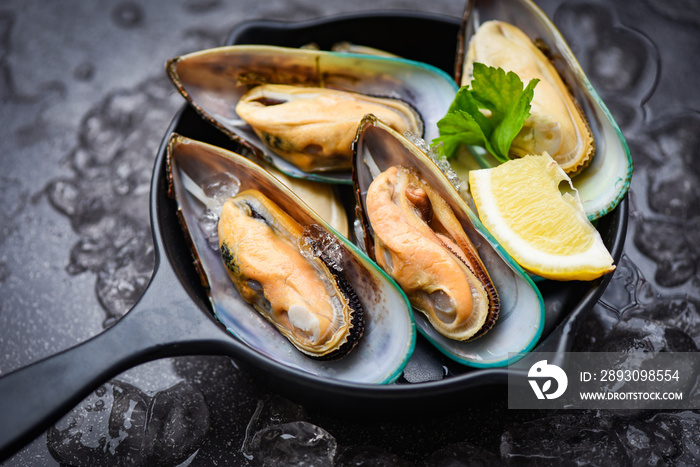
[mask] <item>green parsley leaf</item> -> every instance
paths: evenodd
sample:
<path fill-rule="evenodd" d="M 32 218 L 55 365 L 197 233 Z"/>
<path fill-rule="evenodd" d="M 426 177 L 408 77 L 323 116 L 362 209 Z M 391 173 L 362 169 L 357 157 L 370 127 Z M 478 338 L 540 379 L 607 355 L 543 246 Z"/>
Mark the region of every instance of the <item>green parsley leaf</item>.
<path fill-rule="evenodd" d="M 470 86 L 461 87 L 447 113 L 437 124 L 440 134 L 431 144 L 435 147 L 439 143 L 443 143 L 443 153 L 450 158 L 462 144 L 483 147 L 502 163 L 509 160 L 508 153 L 511 143 L 523 127 L 525 121 L 530 115 L 530 105 L 538 79 L 532 79 L 523 90 L 523 83 L 515 72 L 506 72 L 501 68 L 490 67 L 478 62 L 473 67 L 473 79 Z M 481 110 L 487 110 L 491 117 L 486 116 Z"/>

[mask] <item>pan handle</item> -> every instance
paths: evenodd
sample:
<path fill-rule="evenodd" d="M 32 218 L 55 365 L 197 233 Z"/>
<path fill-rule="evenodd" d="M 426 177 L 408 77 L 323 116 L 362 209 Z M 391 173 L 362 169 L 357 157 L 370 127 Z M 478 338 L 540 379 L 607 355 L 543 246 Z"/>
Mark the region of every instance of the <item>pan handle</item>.
<path fill-rule="evenodd" d="M 213 317 L 197 307 L 176 276 L 170 264 L 156 259 L 155 271 L 147 290 L 136 305 L 113 326 L 83 343 L 8 374 L 0 378 L 0 463 L 38 436 L 69 411 L 99 386 L 120 373 L 139 364 L 161 358 L 181 355 L 224 354 L 235 356 L 240 345 L 235 339 L 216 323 Z"/>

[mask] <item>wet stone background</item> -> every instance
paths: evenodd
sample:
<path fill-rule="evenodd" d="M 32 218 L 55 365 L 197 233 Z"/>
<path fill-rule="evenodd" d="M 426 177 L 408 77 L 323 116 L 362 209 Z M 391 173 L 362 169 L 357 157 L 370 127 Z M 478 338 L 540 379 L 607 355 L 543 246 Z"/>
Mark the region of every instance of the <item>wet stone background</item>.
<path fill-rule="evenodd" d="M 36 0 L 3 0 L 0 11 L 0 375 L 89 339 L 119 319 L 142 294 L 154 267 L 148 215 L 148 192 L 153 160 L 169 121 L 182 103 L 165 78 L 162 64 L 172 56 L 221 44 L 230 28 L 248 19 L 302 20 L 342 13 L 398 9 L 460 17 L 464 3 L 456 0 L 328 1 L 179 0 L 175 1 L 120 0 L 43 2 Z M 552 458 L 592 465 L 700 465 L 700 412 L 508 411 L 503 400 L 487 400 L 431 419 L 371 421 L 345 420 L 313 412 L 260 386 L 226 357 L 181 357 L 140 365 L 103 385 L 58 423 L 4 463 L 9 466 L 182 466 L 239 465 L 356 466 L 369 465 L 426 466 L 491 465 L 498 462 L 537 463 Z M 624 254 L 609 288 L 583 324 L 575 340 L 575 350 L 618 350 L 641 348 L 695 351 L 700 344 L 700 93 L 696 86 L 700 63 L 700 3 L 685 0 L 543 1 L 537 2 L 558 25 L 627 137 L 636 164 L 630 197 L 630 220 Z"/>

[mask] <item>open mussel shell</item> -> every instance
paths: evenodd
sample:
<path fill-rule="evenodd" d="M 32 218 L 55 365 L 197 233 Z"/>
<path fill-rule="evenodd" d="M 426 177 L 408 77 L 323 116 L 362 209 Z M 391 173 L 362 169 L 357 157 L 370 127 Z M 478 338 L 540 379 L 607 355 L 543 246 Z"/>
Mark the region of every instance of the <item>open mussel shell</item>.
<path fill-rule="evenodd" d="M 596 92 L 562 35 L 542 10 L 529 0 L 469 0 L 466 6 L 458 44 L 456 71 L 457 83 L 462 81 L 469 41 L 481 24 L 491 20 L 499 20 L 515 26 L 520 29 L 541 48 L 546 47 L 549 58 L 585 115 L 595 140 L 595 152 L 589 165 L 581 172 L 572 178 L 573 184 L 578 191 L 588 218 L 592 220 L 598 219 L 614 209 L 629 189 L 633 166 L 628 146 L 624 137 L 609 111 Z"/>
<path fill-rule="evenodd" d="M 501 303 L 499 316 L 494 326 L 485 334 L 471 341 L 460 341 L 449 339 L 438 333 L 421 313 L 415 312 L 414 318 L 422 335 L 446 356 L 464 365 L 476 367 L 492 367 L 508 365 L 532 349 L 540 338 L 544 323 L 544 305 L 543 298 L 533 282 L 487 231 L 437 164 L 414 141 L 394 131 L 372 115 L 368 115 L 361 123 L 355 144 L 353 181 L 361 230 L 358 234 L 358 240 L 367 250 L 371 250 L 373 232 L 367 216 L 365 203 L 368 187 L 378 175 L 393 166 L 402 166 L 416 171 L 425 182 L 438 192 L 451 208 L 475 247 L 495 286 Z"/>
<path fill-rule="evenodd" d="M 413 351 L 415 343 L 415 328 L 407 298 L 385 274 L 355 246 L 338 234 L 310 209 L 291 191 L 258 165 L 244 157 L 221 148 L 174 134 L 170 138 L 168 148 L 168 166 L 171 194 L 177 201 L 181 222 L 186 233 L 203 283 L 208 290 L 214 314 L 235 337 L 272 360 L 315 375 L 351 382 L 381 384 L 392 382 L 400 376 Z M 300 352 L 241 297 L 227 274 L 218 246 L 216 230 L 207 226 L 214 197 L 212 191 L 218 183 L 227 178 L 233 181 L 234 191 L 257 190 L 269 198 L 304 227 L 318 226 L 335 237 L 340 248 L 338 263 L 344 276 L 352 285 L 365 310 L 365 325 L 364 334 L 355 348 L 340 360 L 327 362 L 311 359 Z"/>
<path fill-rule="evenodd" d="M 273 152 L 264 144 L 249 125 L 242 121 L 235 111 L 237 103 L 246 92 L 257 84 L 286 84 L 352 91 L 370 96 L 399 99 L 407 104 L 420 115 L 427 141 L 437 136 L 436 122 L 444 116 L 458 88 L 447 74 L 431 65 L 403 59 L 351 53 L 256 45 L 237 45 L 209 49 L 174 58 L 167 62 L 166 71 L 173 84 L 203 118 L 246 147 L 258 161 L 263 161 L 294 177 L 326 182 L 351 184 L 350 171 L 305 172 Z"/>

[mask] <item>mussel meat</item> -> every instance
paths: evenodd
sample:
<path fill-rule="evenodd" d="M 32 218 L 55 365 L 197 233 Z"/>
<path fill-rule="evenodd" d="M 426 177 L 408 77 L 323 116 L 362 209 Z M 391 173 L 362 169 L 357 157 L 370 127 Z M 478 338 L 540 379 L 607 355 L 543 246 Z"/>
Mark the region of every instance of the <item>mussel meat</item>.
<path fill-rule="evenodd" d="M 243 298 L 250 303 L 303 353 L 316 358 L 331 359 L 343 357 L 356 345 L 363 332 L 363 309 L 353 289 L 335 266 L 326 249 L 319 248 L 321 227 L 312 225 L 306 230 L 268 198 L 256 190 L 247 190 L 227 200 L 223 206 L 218 228 L 221 253 L 229 275 Z M 314 251 L 321 251 L 319 256 L 314 255 Z"/>
<path fill-rule="evenodd" d="M 332 170 L 347 170 L 351 169 L 352 151 L 351 145 L 358 125 L 364 115 L 370 113 L 376 114 L 401 134 L 407 131 L 421 135 L 423 124 L 420 117 L 412 107 L 400 100 L 369 96 L 358 93 L 317 87 L 263 84 L 253 88 L 240 98 L 236 107 L 236 113 L 249 124 L 263 143 L 270 149 L 305 172 Z"/>
<path fill-rule="evenodd" d="M 499 308 L 498 294 L 476 250 L 444 199 L 412 170 L 401 166 L 392 166 L 380 174 L 369 186 L 366 197 L 366 210 L 374 235 L 374 256 L 379 265 L 392 276 L 407 294 L 413 306 L 425 314 L 432 325 L 442 334 L 452 339 L 466 340 L 480 336 L 491 328 L 497 319 Z"/>

